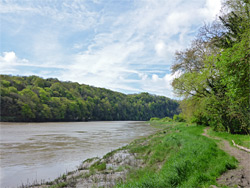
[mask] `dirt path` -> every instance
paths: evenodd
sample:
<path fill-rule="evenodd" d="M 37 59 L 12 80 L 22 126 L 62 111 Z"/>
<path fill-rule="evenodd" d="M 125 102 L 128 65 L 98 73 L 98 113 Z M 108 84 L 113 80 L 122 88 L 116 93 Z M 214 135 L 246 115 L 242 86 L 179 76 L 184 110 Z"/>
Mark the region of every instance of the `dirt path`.
<path fill-rule="evenodd" d="M 219 147 L 226 152 L 232 156 L 234 156 L 239 162 L 239 167 L 236 169 L 230 170 L 223 174 L 222 175 L 222 176 L 217 179 L 217 183 L 222 185 L 226 185 L 230 187 L 246 188 L 250 188 L 250 153 L 247 153 L 247 152 L 231 146 L 228 141 L 222 139 L 217 137 L 212 137 L 207 134 L 207 130 L 210 128 L 206 128 L 204 131 L 203 135 L 213 139 L 220 140 L 221 140 Z"/>

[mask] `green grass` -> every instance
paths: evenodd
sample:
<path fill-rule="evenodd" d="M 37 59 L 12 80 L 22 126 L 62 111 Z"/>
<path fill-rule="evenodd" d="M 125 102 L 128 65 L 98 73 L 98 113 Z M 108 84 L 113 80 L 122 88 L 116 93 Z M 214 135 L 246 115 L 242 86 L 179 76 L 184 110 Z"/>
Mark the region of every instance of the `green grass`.
<path fill-rule="evenodd" d="M 149 121 L 150 125 L 156 128 L 164 129 L 164 128 L 175 125 L 179 125 L 181 123 L 176 122 L 172 121 L 174 122 L 165 122 L 160 120 L 158 121 Z"/>
<path fill-rule="evenodd" d="M 97 159 L 100 159 L 98 157 L 95 157 L 87 159 L 81 163 L 85 163 L 85 162 L 89 163 Z"/>
<path fill-rule="evenodd" d="M 232 146 L 232 140 L 234 140 L 236 144 L 240 145 L 244 147 L 246 147 L 250 149 L 250 135 L 246 135 L 232 134 L 225 132 L 216 132 L 211 129 L 208 132 L 208 133 L 210 136 L 214 136 L 222 138 L 229 141 Z"/>
<path fill-rule="evenodd" d="M 55 185 L 50 186 L 49 188 L 60 188 L 67 187 L 67 183 L 66 182 L 62 182 L 60 183 L 59 183 Z"/>
<path fill-rule="evenodd" d="M 127 183 L 117 185 L 117 187 L 129 187 L 134 188 L 145 187 L 149 188 L 181 187 L 208 187 L 211 185 L 217 185 L 216 180 L 222 173 L 229 169 L 236 168 L 237 162 L 234 158 L 230 156 L 223 151 L 219 149 L 214 140 L 213 140 L 201 135 L 203 131 L 204 127 L 199 127 L 192 125 L 187 127 L 185 123 L 171 123 L 172 126 L 160 123 L 158 126 L 164 129 L 155 134 L 143 139 L 137 140 L 128 146 L 131 152 L 137 153 L 138 158 L 140 158 L 145 162 L 145 167 L 140 169 L 130 171 Z"/>
<path fill-rule="evenodd" d="M 102 171 L 106 169 L 106 163 L 104 162 L 97 161 L 97 162 L 93 164 L 90 168 L 90 170 L 95 170 Z"/>

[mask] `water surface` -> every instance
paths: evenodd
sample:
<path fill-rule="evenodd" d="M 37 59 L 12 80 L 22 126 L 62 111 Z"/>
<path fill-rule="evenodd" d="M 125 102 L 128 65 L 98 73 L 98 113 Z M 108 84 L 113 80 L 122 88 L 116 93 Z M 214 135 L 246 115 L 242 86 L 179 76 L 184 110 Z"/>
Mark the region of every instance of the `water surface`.
<path fill-rule="evenodd" d="M 1 123 L 0 136 L 0 152 L 1 172 L 0 177 L 1 183 L 1 187 L 15 187 L 36 181 L 41 182 L 41 180 L 52 180 L 67 171 L 73 170 L 84 160 L 91 157 L 100 157 L 114 149 L 118 148 L 129 143 L 135 139 L 152 133 L 155 129 L 149 126 L 149 124 L 145 122 L 139 122 L 118 121 L 114 122 L 83 122 L 49 123 Z"/>

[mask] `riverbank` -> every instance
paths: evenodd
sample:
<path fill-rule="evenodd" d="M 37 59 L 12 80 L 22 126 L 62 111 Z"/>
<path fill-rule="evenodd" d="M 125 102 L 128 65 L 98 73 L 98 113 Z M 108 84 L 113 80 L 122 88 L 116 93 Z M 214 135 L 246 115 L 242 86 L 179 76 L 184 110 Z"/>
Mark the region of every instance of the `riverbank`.
<path fill-rule="evenodd" d="M 158 132 L 147 137 L 136 140 L 130 144 L 109 153 L 102 158 L 94 158 L 84 161 L 77 170 L 63 175 L 56 180 L 32 187 L 41 188 L 47 187 L 51 188 L 68 187 L 131 187 L 190 187 L 211 187 L 211 185 L 220 186 L 215 180 L 222 174 L 228 170 L 236 168 L 238 163 L 236 159 L 223 151 L 216 144 L 217 141 L 202 135 L 204 127 L 192 125 L 187 126 L 186 123 L 175 123 L 173 122 L 162 124 L 153 123 L 160 128 Z"/>

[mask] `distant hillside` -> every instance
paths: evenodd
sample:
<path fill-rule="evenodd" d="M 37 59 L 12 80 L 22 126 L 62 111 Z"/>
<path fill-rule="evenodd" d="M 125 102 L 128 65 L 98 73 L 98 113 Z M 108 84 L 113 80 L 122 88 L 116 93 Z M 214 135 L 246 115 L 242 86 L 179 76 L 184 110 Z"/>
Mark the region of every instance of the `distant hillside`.
<path fill-rule="evenodd" d="M 175 114 L 178 114 L 178 103 L 175 101 L 165 97 L 152 95 L 146 93 L 127 95 L 102 88 L 98 88 L 82 84 L 70 82 L 62 82 L 55 78 L 43 79 L 36 76 L 22 77 L 16 76 L 0 75 L 1 85 L 1 113 L 0 111 L 1 121 L 73 121 L 96 120 L 148 120 L 152 117 L 157 117 L 161 118 L 167 116 L 171 117 Z"/>

